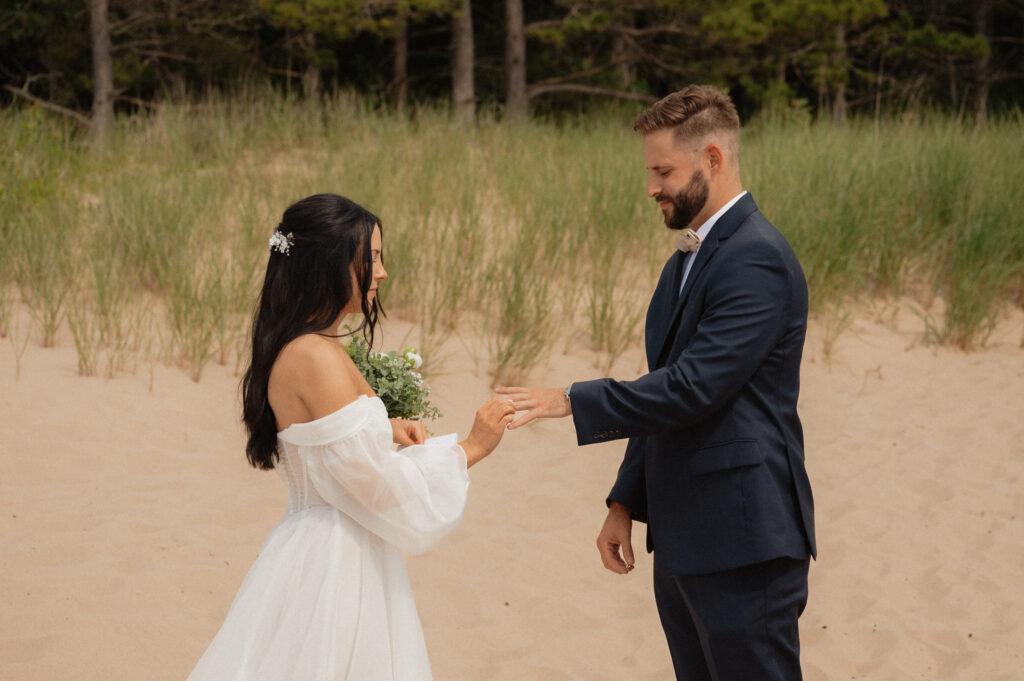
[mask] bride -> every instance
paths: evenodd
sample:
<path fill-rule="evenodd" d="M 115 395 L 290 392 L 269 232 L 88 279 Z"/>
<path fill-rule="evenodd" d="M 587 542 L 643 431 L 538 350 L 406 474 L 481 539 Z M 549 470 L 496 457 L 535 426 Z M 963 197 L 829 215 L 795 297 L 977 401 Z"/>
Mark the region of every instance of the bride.
<path fill-rule="evenodd" d="M 457 445 L 426 444 L 422 423 L 391 419 L 338 340 L 335 332 L 346 315 L 362 315 L 360 330 L 372 342 L 378 315 L 377 287 L 388 276 L 381 261 L 381 224 L 375 216 L 346 198 L 320 193 L 289 206 L 271 240 L 271 250 L 253 329 L 251 363 L 243 379 L 243 419 L 248 431 L 247 458 L 255 468 L 277 470 L 287 485 L 290 502 L 285 516 L 269 535 L 237 594 L 221 628 L 191 674 L 189 681 L 427 680 L 431 677 L 424 640 L 401 552 L 421 553 L 457 525 L 463 514 L 469 480 L 465 470 L 494 450 L 514 412 L 509 402 L 495 398 L 479 409 L 468 438 Z"/>

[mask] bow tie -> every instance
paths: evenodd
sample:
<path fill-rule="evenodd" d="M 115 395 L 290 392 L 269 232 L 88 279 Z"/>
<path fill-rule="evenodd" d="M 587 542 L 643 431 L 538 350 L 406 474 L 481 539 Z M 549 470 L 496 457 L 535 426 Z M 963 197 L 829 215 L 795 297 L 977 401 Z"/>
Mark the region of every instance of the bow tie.
<path fill-rule="evenodd" d="M 693 229 L 685 229 L 677 244 L 677 249 L 685 253 L 689 253 L 696 252 L 702 242 L 700 237 Z"/>

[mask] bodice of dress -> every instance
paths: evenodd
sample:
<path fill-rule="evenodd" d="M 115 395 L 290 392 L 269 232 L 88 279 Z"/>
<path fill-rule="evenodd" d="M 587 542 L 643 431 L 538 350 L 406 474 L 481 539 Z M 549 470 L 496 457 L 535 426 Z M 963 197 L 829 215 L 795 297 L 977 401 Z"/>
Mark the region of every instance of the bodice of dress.
<path fill-rule="evenodd" d="M 285 514 L 290 514 L 316 506 L 328 504 L 312 484 L 309 478 L 304 460 L 299 454 L 297 445 L 281 440 L 278 442 L 280 459 L 274 468 L 282 478 L 287 488 L 289 496 L 289 505 Z"/>
<path fill-rule="evenodd" d="M 279 458 L 276 468 L 289 489 L 289 514 L 318 506 L 329 505 L 343 512 L 371 532 L 409 552 L 420 553 L 449 531 L 461 520 L 469 482 L 465 454 L 459 445 L 425 444 L 396 449 L 392 442 L 392 430 L 385 407 L 379 398 L 363 396 L 330 415 L 306 423 L 294 424 L 278 433 Z"/>

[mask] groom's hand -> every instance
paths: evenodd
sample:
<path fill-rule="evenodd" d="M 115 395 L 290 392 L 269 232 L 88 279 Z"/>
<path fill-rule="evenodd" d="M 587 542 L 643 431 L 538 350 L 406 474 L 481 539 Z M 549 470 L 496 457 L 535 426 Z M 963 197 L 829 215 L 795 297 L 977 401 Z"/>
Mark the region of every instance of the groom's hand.
<path fill-rule="evenodd" d="M 537 418 L 560 418 L 572 414 L 570 403 L 565 394 L 565 389 L 554 388 L 548 389 L 516 387 L 500 387 L 495 390 L 497 394 L 502 395 L 511 401 L 517 412 L 526 411 L 508 426 L 510 430 L 523 426 Z"/>
<path fill-rule="evenodd" d="M 597 544 L 603 564 L 608 570 L 620 574 L 628 574 L 634 567 L 634 557 L 631 544 L 631 535 L 632 521 L 629 509 L 617 502 L 612 502 L 603 527 L 597 539 Z"/>

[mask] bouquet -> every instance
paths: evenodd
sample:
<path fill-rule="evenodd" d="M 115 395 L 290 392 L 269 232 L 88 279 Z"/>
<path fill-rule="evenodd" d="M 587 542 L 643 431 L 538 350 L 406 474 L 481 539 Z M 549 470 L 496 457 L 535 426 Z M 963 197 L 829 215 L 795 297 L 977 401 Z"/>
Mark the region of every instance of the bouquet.
<path fill-rule="evenodd" d="M 371 351 L 362 337 L 354 336 L 351 342 L 345 346 L 348 353 L 367 382 L 384 404 L 390 418 L 400 418 L 413 420 L 438 419 L 442 413 L 429 403 L 430 391 L 417 371 L 422 365 L 422 358 L 414 349 L 408 348 L 401 354 L 395 351 L 386 353 Z"/>

